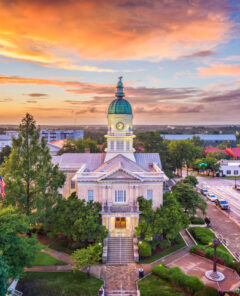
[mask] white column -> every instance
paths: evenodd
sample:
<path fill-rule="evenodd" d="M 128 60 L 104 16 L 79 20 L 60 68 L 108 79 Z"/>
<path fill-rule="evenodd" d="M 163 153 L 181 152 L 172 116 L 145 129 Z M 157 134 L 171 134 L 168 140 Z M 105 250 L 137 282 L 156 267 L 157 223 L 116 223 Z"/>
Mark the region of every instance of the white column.
<path fill-rule="evenodd" d="M 102 184 L 102 203 L 104 204 L 106 201 L 106 185 L 104 184 Z"/>
<path fill-rule="evenodd" d="M 130 192 L 129 201 L 131 202 L 129 202 L 132 207 L 133 203 L 133 185 L 130 185 Z"/>
<path fill-rule="evenodd" d="M 133 217 L 131 216 L 130 220 L 131 218 L 131 235 L 133 235 Z"/>
<path fill-rule="evenodd" d="M 136 196 L 135 197 L 137 203 L 138 193 L 139 195 L 138 189 L 138 185 L 135 185 L 135 194 Z"/>

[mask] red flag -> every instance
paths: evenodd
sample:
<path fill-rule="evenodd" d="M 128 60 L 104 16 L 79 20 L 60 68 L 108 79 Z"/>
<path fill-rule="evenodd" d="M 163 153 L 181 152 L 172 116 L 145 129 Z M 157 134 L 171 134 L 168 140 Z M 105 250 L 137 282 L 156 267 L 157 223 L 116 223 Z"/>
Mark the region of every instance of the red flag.
<path fill-rule="evenodd" d="M 0 183 L 1 191 L 0 191 L 2 195 L 2 199 L 4 199 L 5 193 L 4 186 L 5 188 L 5 183 L 2 177 L 0 175 Z"/>

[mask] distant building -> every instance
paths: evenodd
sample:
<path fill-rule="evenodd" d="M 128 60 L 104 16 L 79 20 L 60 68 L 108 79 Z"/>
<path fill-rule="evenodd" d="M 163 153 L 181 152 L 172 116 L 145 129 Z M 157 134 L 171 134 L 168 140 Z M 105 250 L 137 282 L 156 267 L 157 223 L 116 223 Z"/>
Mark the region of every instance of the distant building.
<path fill-rule="evenodd" d="M 54 141 L 71 138 L 75 140 L 79 139 L 79 138 L 83 139 L 84 135 L 84 131 L 82 130 L 41 130 L 41 134 L 40 132 L 41 137 L 44 137 L 47 143 Z"/>
<path fill-rule="evenodd" d="M 18 137 L 18 132 L 14 131 L 7 131 L 4 135 L 0 135 L 0 151 L 2 151 L 2 149 L 6 146 L 10 146 L 11 148 L 12 144 L 12 138 L 14 138 Z"/>
<path fill-rule="evenodd" d="M 240 174 L 240 161 L 238 160 L 221 160 L 220 163 L 221 165 L 219 171 L 220 176 L 239 176 Z"/>
<path fill-rule="evenodd" d="M 60 140 L 54 141 L 47 143 L 47 144 L 51 156 L 56 156 L 59 150 L 63 147 L 66 142 L 67 139 L 64 139 Z"/>
<path fill-rule="evenodd" d="M 163 138 L 171 141 L 172 140 L 184 140 L 191 139 L 194 137 L 198 137 L 202 140 L 204 141 L 203 146 L 203 147 L 212 146 L 217 146 L 222 143 L 224 142 L 228 142 L 229 143 L 231 147 L 236 147 L 237 143 L 237 140 L 235 135 L 233 134 L 216 134 L 218 135 L 212 134 L 166 134 L 161 134 L 161 135 Z"/>
<path fill-rule="evenodd" d="M 216 152 L 220 152 L 225 153 L 225 154 L 230 156 L 230 157 L 235 159 L 236 160 L 240 160 L 240 148 L 232 148 L 220 149 L 216 147 L 212 147 L 210 148 L 208 147 L 204 149 L 204 152 L 206 156 L 209 153 Z"/>

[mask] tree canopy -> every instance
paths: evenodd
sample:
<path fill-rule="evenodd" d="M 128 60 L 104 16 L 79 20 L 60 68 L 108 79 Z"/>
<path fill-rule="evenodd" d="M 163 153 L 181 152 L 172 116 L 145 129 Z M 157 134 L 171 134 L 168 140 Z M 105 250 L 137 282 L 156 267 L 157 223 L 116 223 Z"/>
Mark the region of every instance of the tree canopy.
<path fill-rule="evenodd" d="M 182 182 L 179 182 L 172 187 L 172 192 L 173 194 L 176 198 L 179 203 L 185 210 L 187 212 L 191 215 L 195 215 L 198 208 L 199 209 L 200 209 L 204 215 L 207 207 L 207 203 L 206 202 L 201 196 L 194 188 L 191 184 Z"/>
<path fill-rule="evenodd" d="M 0 165 L 4 162 L 4 158 L 6 157 L 10 157 L 9 156 L 11 152 L 11 147 L 7 145 L 8 146 L 3 147 L 1 152 L 0 153 Z"/>
<path fill-rule="evenodd" d="M 31 223 L 47 220 L 53 207 L 62 197 L 58 192 L 58 189 L 62 187 L 65 181 L 65 174 L 59 170 L 58 166 L 52 164 L 50 154 L 44 138 L 40 139 L 40 133 L 37 127 L 34 119 L 28 112 L 20 124 L 18 138 L 14 139 L 11 153 L 8 159 L 3 163 L 2 174 L 4 176 L 6 196 L 5 203 L 17 206 L 20 211 L 30 217 L 31 217 Z"/>
<path fill-rule="evenodd" d="M 3 257 L 0 252 L 0 296 L 5 296 L 7 293 L 8 285 L 9 273 L 9 269 Z"/>
<path fill-rule="evenodd" d="M 0 252 L 5 262 L 9 268 L 9 276 L 14 278 L 20 276 L 23 272 L 24 267 L 26 266 L 30 267 L 33 261 L 38 250 L 38 244 L 36 238 L 29 238 L 26 234 L 29 229 L 29 221 L 28 217 L 24 214 L 19 213 L 19 212 L 11 207 L 4 208 L 0 206 Z"/>
<path fill-rule="evenodd" d="M 170 240 L 174 239 L 181 230 L 189 225 L 189 221 L 188 216 L 184 213 L 182 208 L 177 201 L 175 197 L 172 193 L 165 193 L 163 205 L 155 211 L 152 208 L 152 201 L 144 199 L 143 197 L 139 197 L 138 200 L 141 213 L 139 224 L 136 228 L 136 235 L 142 236 L 142 239 L 149 240 L 152 238 L 155 240 L 167 239 Z"/>
<path fill-rule="evenodd" d="M 94 242 L 102 242 L 107 235 L 107 231 L 106 227 L 102 225 L 99 213 L 101 209 L 101 205 L 96 202 L 85 202 L 85 200 L 78 199 L 75 192 L 67 199 L 62 201 L 54 208 L 53 213 L 50 218 L 50 231 L 56 236 L 59 232 L 68 238 L 68 239 L 73 241 L 75 246 L 81 247 L 87 245 L 89 241 Z"/>
<path fill-rule="evenodd" d="M 58 155 L 60 155 L 64 153 L 84 153 L 86 149 L 89 149 L 89 152 L 93 153 L 97 153 L 102 152 L 100 148 L 97 145 L 97 141 L 94 140 L 89 138 L 84 138 L 86 139 L 78 139 L 76 140 L 68 139 L 61 149 L 58 151 Z"/>
<path fill-rule="evenodd" d="M 187 183 L 195 187 L 198 183 L 198 181 L 196 177 L 192 175 L 190 175 L 186 176 L 183 180 L 182 179 L 183 183 Z"/>

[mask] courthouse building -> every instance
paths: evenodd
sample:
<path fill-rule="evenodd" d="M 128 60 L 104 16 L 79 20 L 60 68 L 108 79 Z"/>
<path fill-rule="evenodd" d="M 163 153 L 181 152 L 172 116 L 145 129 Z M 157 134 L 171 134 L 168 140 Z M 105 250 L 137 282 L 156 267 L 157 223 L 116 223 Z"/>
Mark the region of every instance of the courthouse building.
<path fill-rule="evenodd" d="M 131 104 L 124 97 L 122 78 L 120 77 L 117 86 L 116 97 L 109 105 L 107 118 L 108 122 L 107 144 L 106 153 L 66 153 L 60 156 L 53 156 L 53 160 L 54 164 L 59 164 L 60 169 L 66 173 L 67 179 L 63 189 L 63 196 L 68 197 L 72 191 L 76 191 L 79 199 L 98 202 L 102 205 L 102 209 L 100 213 L 102 217 L 102 223 L 107 227 L 110 236 L 132 236 L 138 223 L 140 214 L 137 199 L 140 196 L 152 201 L 154 210 L 161 205 L 163 201 L 163 183 L 166 177 L 162 171 L 160 157 L 158 153 L 135 153 L 133 144 L 135 136 L 133 133 L 133 116 Z"/>

